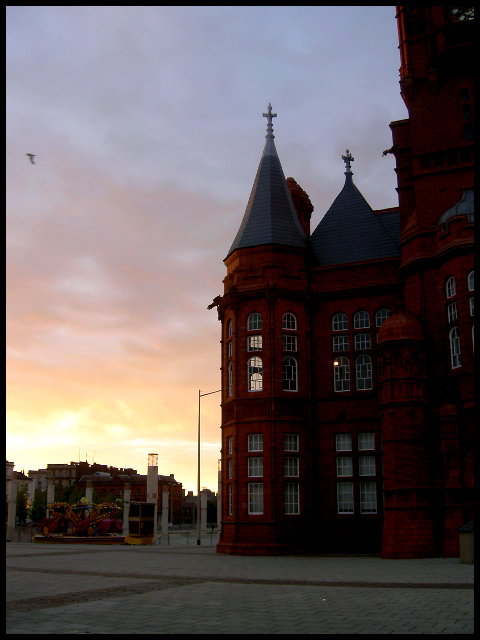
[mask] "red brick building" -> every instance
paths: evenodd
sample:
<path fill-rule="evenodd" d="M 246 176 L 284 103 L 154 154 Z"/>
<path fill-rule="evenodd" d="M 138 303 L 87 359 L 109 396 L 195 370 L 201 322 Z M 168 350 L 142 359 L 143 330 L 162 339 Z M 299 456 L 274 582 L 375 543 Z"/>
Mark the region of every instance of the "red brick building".
<path fill-rule="evenodd" d="M 473 8 L 397 7 L 401 60 L 400 87 L 410 118 L 390 124 L 397 169 L 399 208 L 373 212 L 352 180 L 352 155 L 346 150 L 345 186 L 311 234 L 309 222 L 313 207 L 305 191 L 290 177 L 286 181 L 274 142 L 272 106 L 268 107 L 266 143 L 243 220 L 225 260 L 224 294 L 214 300 L 222 325 L 222 529 L 217 551 L 238 554 L 273 554 L 298 552 L 349 553 L 376 552 L 387 558 L 459 555 L 456 529 L 473 515 Z"/>

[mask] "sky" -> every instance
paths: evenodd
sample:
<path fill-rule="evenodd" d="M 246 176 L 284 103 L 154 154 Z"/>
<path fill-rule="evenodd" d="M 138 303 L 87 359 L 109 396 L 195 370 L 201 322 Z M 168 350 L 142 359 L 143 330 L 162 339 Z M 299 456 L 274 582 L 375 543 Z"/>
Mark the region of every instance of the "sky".
<path fill-rule="evenodd" d="M 187 491 L 197 487 L 198 395 L 220 389 L 220 326 L 216 311 L 206 308 L 223 291 L 224 261 L 243 217 L 265 142 L 266 119 L 261 116 L 270 102 L 277 115 L 273 122 L 276 146 L 286 178 L 292 175 L 312 199 L 312 232 L 344 185 L 343 155 L 348 147 L 355 159 L 352 165 L 355 183 L 374 210 L 398 205 L 393 155 L 381 156 L 392 144 L 389 122 L 407 117 L 398 84 L 399 57 L 395 7 L 256 7 L 65 7 L 7 6 L 6 33 L 6 305 L 7 360 L 6 371 L 6 456 L 18 470 L 45 468 L 47 464 L 86 460 L 146 472 L 148 453 L 158 453 L 159 474 L 173 474 Z M 201 486 L 216 490 L 221 429 L 220 393 L 201 399 Z M 36 153 L 33 166 L 25 153 Z"/>

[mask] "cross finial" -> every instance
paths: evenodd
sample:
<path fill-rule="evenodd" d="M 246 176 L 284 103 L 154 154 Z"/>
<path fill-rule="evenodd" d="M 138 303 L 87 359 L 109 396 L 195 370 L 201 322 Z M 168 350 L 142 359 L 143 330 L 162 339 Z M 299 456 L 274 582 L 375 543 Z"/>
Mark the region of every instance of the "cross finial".
<path fill-rule="evenodd" d="M 263 117 L 267 117 L 267 136 L 275 137 L 273 135 L 273 126 L 272 121 L 273 117 L 277 117 L 277 113 L 272 113 L 272 107 L 270 103 L 269 104 L 267 109 L 267 113 L 263 113 Z"/>
<path fill-rule="evenodd" d="M 346 155 L 342 155 L 342 158 L 345 163 L 345 165 L 346 169 L 345 174 L 352 174 L 351 168 L 351 164 L 350 163 L 354 161 L 354 157 L 353 157 L 348 149 L 346 151 Z"/>

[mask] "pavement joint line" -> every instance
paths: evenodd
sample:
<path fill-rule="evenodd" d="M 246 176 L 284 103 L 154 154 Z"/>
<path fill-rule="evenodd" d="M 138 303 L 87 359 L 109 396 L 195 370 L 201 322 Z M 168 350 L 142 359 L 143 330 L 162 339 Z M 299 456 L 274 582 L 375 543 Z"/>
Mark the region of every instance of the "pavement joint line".
<path fill-rule="evenodd" d="M 59 575 L 77 575 L 97 577 L 106 577 L 157 581 L 174 579 L 192 581 L 199 583 L 211 582 L 224 583 L 247 584 L 295 586 L 340 587 L 367 588 L 425 589 L 474 589 L 474 583 L 444 583 L 380 582 L 319 580 L 300 580 L 262 579 L 234 577 L 228 578 L 217 576 L 174 576 L 167 574 L 144 574 L 120 572 L 110 572 L 106 571 L 98 572 L 87 570 L 55 569 L 30 567 L 16 567 L 8 566 L 5 570 L 13 571 L 41 573 Z"/>

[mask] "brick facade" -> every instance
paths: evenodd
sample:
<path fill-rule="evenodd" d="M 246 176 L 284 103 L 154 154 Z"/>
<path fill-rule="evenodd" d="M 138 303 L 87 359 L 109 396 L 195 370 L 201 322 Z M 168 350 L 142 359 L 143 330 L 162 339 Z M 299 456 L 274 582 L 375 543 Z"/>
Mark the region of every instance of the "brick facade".
<path fill-rule="evenodd" d="M 399 209 L 373 212 L 353 183 L 349 151 L 346 156 L 346 186 L 311 235 L 310 218 L 313 208 L 308 196 L 292 177 L 285 180 L 273 141 L 271 106 L 268 112 L 267 142 L 242 224 L 225 261 L 227 269 L 223 295 L 214 300 L 222 325 L 222 531 L 217 551 L 236 554 L 325 553 L 379 553 L 391 559 L 458 555 L 458 527 L 473 516 L 473 136 L 472 23 L 450 16 L 446 7 L 397 7 L 401 57 L 400 85 L 410 118 L 391 124 L 397 166 Z M 276 224 L 282 233 L 269 232 Z"/>

